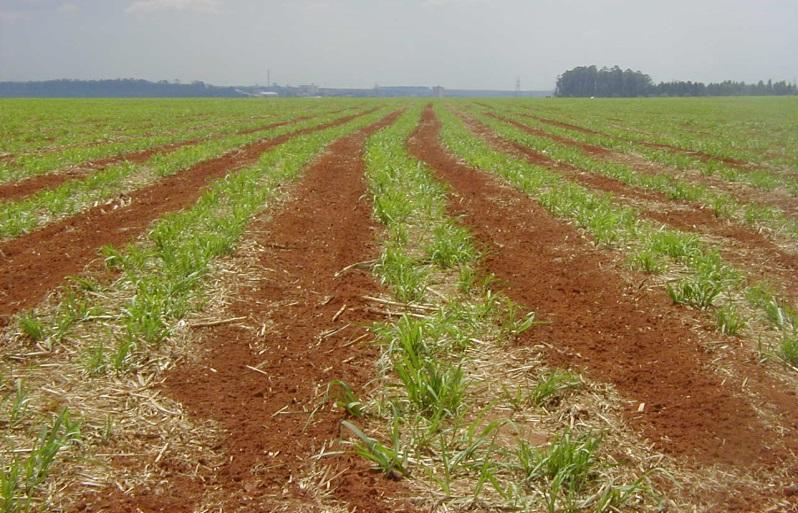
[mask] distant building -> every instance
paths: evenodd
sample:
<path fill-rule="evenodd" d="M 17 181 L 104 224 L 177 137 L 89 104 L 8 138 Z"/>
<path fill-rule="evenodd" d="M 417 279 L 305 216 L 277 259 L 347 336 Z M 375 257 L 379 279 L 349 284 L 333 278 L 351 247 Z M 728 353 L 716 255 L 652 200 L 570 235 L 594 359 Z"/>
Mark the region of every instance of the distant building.
<path fill-rule="evenodd" d="M 307 84 L 305 85 L 299 85 L 297 88 L 298 92 L 297 93 L 298 96 L 319 96 L 319 87 L 314 84 Z"/>

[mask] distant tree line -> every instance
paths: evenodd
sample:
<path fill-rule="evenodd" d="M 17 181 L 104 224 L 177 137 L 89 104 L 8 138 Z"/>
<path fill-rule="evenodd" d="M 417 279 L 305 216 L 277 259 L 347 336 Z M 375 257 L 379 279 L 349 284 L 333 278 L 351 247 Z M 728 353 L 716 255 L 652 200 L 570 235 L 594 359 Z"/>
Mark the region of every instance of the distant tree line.
<path fill-rule="evenodd" d="M 220 87 L 198 81 L 187 83 L 161 81 L 157 82 L 135 79 L 93 80 L 62 80 L 15 82 L 0 82 L 0 97 L 65 97 L 82 98 L 105 97 L 250 97 L 272 96 L 268 93 L 274 93 L 281 97 L 337 96 L 352 97 L 428 97 L 441 95 L 450 96 L 546 96 L 550 91 L 452 90 L 437 89 L 429 86 L 376 86 L 372 88 L 337 88 L 319 87 L 313 84 L 293 86 L 274 83 L 267 86 L 258 85 L 250 86 Z"/>
<path fill-rule="evenodd" d="M 232 87 L 221 87 L 209 85 L 199 81 L 183 84 L 176 81 L 171 83 L 167 81 L 153 82 L 137 79 L 93 80 L 71 80 L 63 79 L 58 80 L 27 82 L 0 82 L 0 97 L 227 97 L 242 96 L 241 92 Z"/>
<path fill-rule="evenodd" d="M 707 84 L 689 81 L 677 81 L 654 83 L 649 75 L 629 69 L 623 70 L 618 66 L 598 68 L 594 66 L 580 66 L 567 71 L 558 77 L 554 96 L 569 97 L 627 97 L 650 96 L 699 96 L 792 95 L 798 94 L 798 89 L 795 84 L 791 84 L 785 81 L 774 82 L 770 80 L 753 84 L 742 82 L 728 81 Z"/>

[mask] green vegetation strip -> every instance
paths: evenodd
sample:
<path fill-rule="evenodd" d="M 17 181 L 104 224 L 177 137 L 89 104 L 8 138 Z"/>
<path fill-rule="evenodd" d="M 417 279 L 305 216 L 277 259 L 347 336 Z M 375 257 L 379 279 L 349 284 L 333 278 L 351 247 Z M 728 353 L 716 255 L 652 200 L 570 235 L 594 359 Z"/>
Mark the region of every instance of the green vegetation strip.
<path fill-rule="evenodd" d="M 741 202 L 730 194 L 718 192 L 707 186 L 688 182 L 663 173 L 655 175 L 637 172 L 628 166 L 609 162 L 586 155 L 578 148 L 542 137 L 532 135 L 483 113 L 475 117 L 505 138 L 544 153 L 556 161 L 568 163 L 581 169 L 615 179 L 627 185 L 660 192 L 673 200 L 692 202 L 711 209 L 719 218 L 731 218 L 758 228 L 766 228 L 798 240 L 798 220 L 786 214 L 779 208 L 763 204 Z M 545 127 L 545 131 L 558 132 L 549 127 Z M 516 116 L 510 118 L 521 122 Z"/>
<path fill-rule="evenodd" d="M 16 237 L 49 222 L 72 215 L 100 202 L 108 200 L 153 181 L 179 172 L 203 161 L 218 157 L 240 146 L 262 139 L 275 137 L 302 129 L 319 125 L 337 118 L 340 114 L 328 114 L 322 117 L 243 135 L 237 135 L 188 146 L 166 154 L 156 154 L 143 164 L 137 165 L 124 162 L 91 174 L 85 178 L 68 181 L 53 189 L 47 189 L 21 200 L 12 202 L 0 202 L 0 238 Z"/>
<path fill-rule="evenodd" d="M 102 115 L 89 103 L 82 110 L 80 105 L 61 106 L 62 110 L 52 107 L 52 102 L 44 103 L 51 106 L 46 119 L 36 119 L 32 125 L 39 133 L 32 133 L 14 126 L 15 119 L 8 120 L 11 124 L 4 132 L 10 132 L 10 138 L 17 136 L 18 141 L 4 141 L 4 146 L 12 151 L 13 159 L 0 162 L 0 183 L 22 179 L 89 161 L 147 149 L 157 146 L 194 139 L 207 139 L 291 119 L 299 114 L 323 114 L 331 109 L 297 103 L 265 106 L 251 103 L 231 102 L 226 105 L 191 100 L 166 103 L 161 111 L 152 112 L 158 102 L 135 103 L 134 107 L 144 112 L 134 110 L 123 101 L 109 105 L 110 118 L 97 118 Z M 51 133 L 54 140 L 66 147 L 50 151 L 36 152 L 27 141 Z M 23 107 L 16 113 L 18 117 L 31 116 L 36 104 L 28 103 L 27 109 Z M 60 120 L 58 116 L 73 113 L 76 119 Z M 108 137 L 112 142 L 91 143 Z M 13 117 L 13 113 L 1 117 Z M 258 114 L 253 121 L 253 112 Z M 80 118 L 86 118 L 81 125 Z"/>
<path fill-rule="evenodd" d="M 793 176 L 777 171 L 765 169 L 741 169 L 729 165 L 718 159 L 702 159 L 686 154 L 664 149 L 653 148 L 638 141 L 623 139 L 616 136 L 597 134 L 588 134 L 580 131 L 554 126 L 534 119 L 518 111 L 514 110 L 509 112 L 517 122 L 523 117 L 524 123 L 552 134 L 566 137 L 618 151 L 625 153 L 635 152 L 643 155 L 651 161 L 661 163 L 681 169 L 699 169 L 704 176 L 715 177 L 730 182 L 744 183 L 762 190 L 771 191 L 779 187 L 783 188 L 793 195 L 798 195 L 798 180 Z"/>
<path fill-rule="evenodd" d="M 594 192 L 566 179 L 559 173 L 494 149 L 485 141 L 477 137 L 450 110 L 437 108 L 443 124 L 442 139 L 449 150 L 472 166 L 499 175 L 515 187 L 534 197 L 556 217 L 570 221 L 584 229 L 600 244 L 630 252 L 629 260 L 634 267 L 650 273 L 663 273 L 669 262 L 683 267 L 687 275 L 667 285 L 667 291 L 674 302 L 703 310 L 714 309 L 719 331 L 731 335 L 737 334 L 747 323 L 746 316 L 739 307 L 741 301 L 757 309 L 776 331 L 775 354 L 793 368 L 798 364 L 798 315 L 792 306 L 776 297 L 763 283 L 746 288 L 742 273 L 725 262 L 716 250 L 701 242 L 696 235 L 662 227 L 643 219 L 635 209 L 619 204 L 612 194 Z M 491 122 L 489 126 L 500 130 L 500 134 L 509 133 L 504 124 Z M 556 154 L 561 148 L 552 147 L 550 154 Z"/>
<path fill-rule="evenodd" d="M 108 287 L 87 278 L 75 278 L 75 286 L 65 292 L 55 314 L 46 318 L 30 313 L 20 316 L 19 328 L 45 348 L 53 351 L 78 327 L 93 334 L 93 343 L 83 341 L 76 358 L 81 358 L 88 376 L 111 372 L 120 373 L 140 371 L 147 363 L 150 349 L 165 342 L 176 323 L 189 312 L 202 306 L 203 281 L 215 259 L 231 251 L 252 218 L 264 209 L 280 192 L 280 185 L 297 178 L 303 168 L 332 141 L 375 122 L 387 114 L 385 108 L 345 124 L 296 138 L 264 154 L 258 163 L 217 181 L 192 208 L 165 216 L 156 222 L 145 241 L 129 245 L 124 251 L 109 246 L 103 249 L 108 266 L 121 270 L 121 277 Z M 28 503 L 41 487 L 44 479 L 32 480 L 26 477 L 27 467 L 39 468 L 37 475 L 44 476 L 55 461 L 57 453 L 76 440 L 79 430 L 64 409 L 60 423 L 54 425 L 47 412 L 39 412 L 40 419 L 27 419 L 25 426 L 43 425 L 40 448 L 52 456 L 42 461 L 36 451 L 32 454 L 5 452 L 0 467 L 0 511 L 19 511 L 15 504 Z M 103 303 L 103 298 L 125 297 L 112 306 Z M 24 382 L 18 381 L 18 388 L 25 390 Z M 105 425 L 94 428 L 104 431 Z"/>
<path fill-rule="evenodd" d="M 479 255 L 468 232 L 445 214 L 447 189 L 434 179 L 429 169 L 408 154 L 404 144 L 420 118 L 420 107 L 404 114 L 395 125 L 373 135 L 367 143 L 367 173 L 374 204 L 374 215 L 386 228 L 383 252 L 373 271 L 394 295 L 383 303 L 405 311 L 392 320 L 372 326 L 383 352 L 379 365 L 381 377 L 374 396 L 362 401 L 343 380 L 334 380 L 329 387 L 338 405 L 353 417 L 342 424 L 354 435 L 356 452 L 391 477 L 414 476 L 428 487 L 423 493 L 432 502 L 483 509 L 524 510 L 544 507 L 547 511 L 581 509 L 608 511 L 644 499 L 644 479 L 638 478 L 630 485 L 620 485 L 611 476 L 616 470 L 600 449 L 601 435 L 589 430 L 578 433 L 565 427 L 548 443 L 538 446 L 508 432 L 514 421 L 508 411 L 540 408 L 583 384 L 578 377 L 565 373 L 540 373 L 538 383 L 527 388 L 525 379 L 502 381 L 500 370 L 486 373 L 479 360 L 504 351 L 500 346 L 536 324 L 533 313 L 520 316 L 517 305 L 490 290 L 489 281 L 476 274 Z M 366 424 L 384 426 L 375 430 L 362 427 Z"/>
<path fill-rule="evenodd" d="M 798 104 L 794 98 L 738 98 L 679 99 L 675 98 L 653 99 L 613 99 L 601 100 L 575 99 L 552 102 L 491 101 L 492 105 L 519 108 L 521 104 L 534 114 L 566 122 L 604 133 L 630 143 L 645 143 L 666 144 L 690 151 L 699 151 L 711 157 L 708 166 L 723 167 L 722 159 L 730 158 L 745 162 L 751 162 L 778 172 L 784 168 L 796 169 L 798 162 L 798 133 L 795 129 L 795 114 Z M 667 163 L 669 149 L 662 156 Z M 705 164 L 699 161 L 694 164 L 700 168 Z"/>

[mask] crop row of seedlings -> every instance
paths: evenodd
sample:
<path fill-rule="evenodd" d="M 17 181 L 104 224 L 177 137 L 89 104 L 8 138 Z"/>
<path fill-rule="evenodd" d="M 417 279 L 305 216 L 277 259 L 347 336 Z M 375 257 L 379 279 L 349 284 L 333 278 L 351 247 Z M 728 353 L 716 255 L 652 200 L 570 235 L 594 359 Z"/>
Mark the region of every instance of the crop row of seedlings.
<path fill-rule="evenodd" d="M 108 271 L 77 277 L 46 305 L 18 317 L 18 322 L 4 334 L 3 404 L 5 453 L 0 454 L 0 511 L 27 511 L 68 505 L 80 483 L 98 487 L 114 482 L 109 460 L 121 452 L 142 456 L 150 451 L 157 462 L 170 444 L 192 446 L 196 438 L 180 414 L 178 405 L 164 408 L 162 399 L 150 388 L 173 363 L 176 354 L 193 350 L 185 345 L 187 325 L 183 319 L 213 299 L 211 287 L 204 281 L 217 258 L 230 252 L 251 218 L 278 198 L 282 184 L 295 179 L 304 167 L 332 141 L 378 120 L 387 113 L 383 108 L 342 125 L 293 139 L 265 153 L 258 162 L 215 182 L 192 208 L 159 218 L 145 239 L 121 248 L 107 247 L 102 250 Z M 169 440 L 161 449 L 150 442 L 159 437 Z M 133 440 L 139 440 L 135 450 L 118 449 Z M 73 494 L 62 493 L 69 486 Z"/>
<path fill-rule="evenodd" d="M 731 159 L 774 169 L 795 168 L 798 163 L 798 155 L 795 151 L 798 138 L 793 127 L 792 113 L 787 106 L 791 100 L 787 98 L 730 98 L 680 100 L 666 99 L 652 100 L 611 100 L 595 102 L 579 100 L 550 104 L 539 102 L 535 107 L 535 112 L 554 120 L 561 121 L 644 145 L 649 143 L 669 145 L 675 149 L 697 152 L 718 161 Z"/>
<path fill-rule="evenodd" d="M 554 160 L 565 163 L 586 171 L 608 177 L 626 185 L 660 193 L 672 200 L 694 203 L 712 210 L 719 219 L 732 219 L 751 226 L 759 231 L 768 231 L 775 238 L 785 235 L 788 244 L 798 238 L 798 220 L 777 208 L 757 203 L 749 203 L 737 200 L 733 195 L 719 192 L 709 187 L 684 181 L 664 173 L 654 175 L 636 171 L 629 166 L 591 157 L 573 146 L 530 134 L 489 115 L 478 115 L 478 119 L 504 138 L 543 153 Z"/>
<path fill-rule="evenodd" d="M 140 119 L 150 131 L 158 127 L 155 133 L 147 134 L 143 133 L 120 140 L 114 139 L 108 143 L 89 144 L 85 142 L 112 129 L 104 124 L 86 123 L 94 129 L 81 135 L 83 144 L 74 142 L 73 133 L 58 134 L 59 142 L 64 137 L 73 142 L 62 149 L 57 148 L 53 151 L 24 152 L 28 145 L 26 137 L 16 148 L 16 152 L 12 151 L 15 146 L 6 141 L 8 154 L 14 158 L 0 160 L 0 183 L 13 181 L 93 160 L 146 149 L 161 145 L 195 139 L 205 139 L 212 135 L 221 136 L 243 130 L 255 128 L 267 122 L 261 117 L 250 120 L 253 103 L 240 105 L 216 116 L 212 125 L 208 126 L 209 120 L 182 116 L 163 117 L 163 113 L 156 115 L 157 125 L 151 125 L 156 120 Z M 291 119 L 297 111 L 297 106 L 292 104 L 287 106 L 270 107 L 268 111 L 270 120 Z M 134 126 L 141 132 L 144 128 L 136 123 L 134 113 L 126 109 L 118 113 L 119 121 L 127 132 Z M 33 125 L 44 131 L 51 121 L 35 121 Z M 190 109 L 191 116 L 198 116 L 202 109 Z M 69 130 L 76 128 L 76 124 L 71 124 Z M 308 111 L 320 110 L 312 108 Z"/>
<path fill-rule="evenodd" d="M 118 137 L 135 136 L 158 133 L 173 121 L 181 125 L 206 123 L 210 120 L 244 119 L 254 110 L 262 112 L 272 112 L 276 106 L 271 104 L 265 108 L 253 104 L 245 105 L 241 102 L 227 102 L 215 100 L 110 99 L 50 99 L 46 100 L 4 99 L 0 128 L 3 137 L 0 143 L 0 151 L 18 153 L 34 152 Z"/>
<path fill-rule="evenodd" d="M 760 229 L 766 229 L 793 239 L 798 239 L 798 220 L 786 213 L 778 207 L 757 203 L 744 202 L 737 199 L 731 194 L 720 192 L 707 186 L 682 180 L 664 173 L 656 174 L 640 173 L 626 165 L 590 157 L 579 149 L 569 145 L 533 135 L 511 126 L 488 115 L 476 115 L 480 121 L 486 124 L 506 138 L 545 153 L 555 160 L 569 163 L 587 171 L 609 177 L 631 186 L 655 191 L 665 194 L 669 199 L 696 203 L 713 211 L 717 217 L 733 219 Z"/>
<path fill-rule="evenodd" d="M 698 309 L 713 311 L 719 332 L 729 335 L 739 335 L 748 327 L 754 339 L 760 340 L 756 349 L 763 360 L 773 356 L 794 370 L 798 366 L 798 315 L 793 305 L 778 297 L 766 283 L 747 284 L 741 271 L 726 263 L 717 250 L 704 243 L 694 234 L 666 228 L 643 219 L 634 208 L 620 204 L 610 193 L 596 193 L 566 179 L 559 173 L 493 149 L 487 142 L 474 135 L 457 116 L 447 109 L 438 109 L 443 123 L 442 138 L 449 150 L 472 166 L 499 175 L 514 186 L 532 196 L 557 217 L 569 220 L 589 232 L 598 244 L 625 251 L 631 267 L 659 276 L 673 302 Z M 515 137 L 504 125 L 483 117 L 484 121 L 501 135 Z M 551 147 L 548 154 L 557 155 L 561 148 Z M 581 161 L 582 157 L 577 151 L 571 162 Z M 519 134 L 518 141 L 528 141 Z M 571 152 L 562 154 L 570 159 Z"/>
<path fill-rule="evenodd" d="M 675 152 L 667 149 L 652 147 L 642 142 L 620 138 L 607 134 L 591 134 L 576 130 L 554 126 L 517 112 L 516 116 L 524 116 L 525 123 L 529 124 L 552 134 L 568 137 L 578 141 L 596 145 L 624 153 L 640 153 L 649 160 L 684 170 L 698 169 L 702 175 L 720 179 L 724 181 L 742 183 L 766 191 L 782 188 L 793 196 L 798 196 L 798 181 L 793 174 L 775 169 L 759 168 L 753 169 L 730 165 L 720 160 L 694 157 L 687 153 Z"/>
<path fill-rule="evenodd" d="M 72 215 L 92 206 L 108 201 L 124 202 L 124 194 L 186 169 L 203 161 L 218 157 L 248 143 L 263 139 L 276 137 L 294 131 L 319 125 L 332 120 L 338 114 L 328 114 L 321 117 L 242 135 L 235 135 L 187 146 L 166 154 L 156 154 L 142 164 L 123 162 L 90 174 L 85 178 L 68 181 L 53 189 L 46 189 L 20 200 L 0 203 L 0 238 L 12 238 L 31 231 L 47 223 Z"/>
<path fill-rule="evenodd" d="M 605 511 L 634 508 L 654 499 L 646 469 L 619 465 L 604 447 L 605 437 L 621 435 L 603 431 L 610 426 L 576 420 L 567 413 L 570 399 L 585 404 L 601 402 L 605 393 L 573 373 L 547 368 L 533 350 L 511 346 L 516 336 L 536 326 L 535 314 L 521 312 L 516 304 L 491 290 L 491 279 L 478 271 L 480 255 L 469 232 L 446 214 L 447 189 L 434 178 L 430 170 L 408 154 L 405 143 L 420 119 L 418 107 L 404 114 L 396 124 L 370 137 L 366 150 L 367 176 L 374 206 L 374 217 L 385 226 L 383 250 L 373 272 L 392 293 L 391 298 L 376 298 L 390 318 L 371 327 L 382 354 L 369 398 L 359 398 L 342 379 L 330 383 L 338 405 L 351 416 L 343 425 L 350 432 L 354 450 L 391 478 L 407 478 L 416 502 L 436 511 L 476 509 L 489 510 Z"/>
<path fill-rule="evenodd" d="M 145 134 L 158 123 L 179 119 L 183 124 L 197 118 L 195 108 L 170 108 L 156 101 L 162 109 L 152 108 L 140 102 L 140 111 L 108 101 L 84 103 L 72 100 L 50 100 L 46 102 L 15 99 L 5 99 L 0 117 L 0 136 L 0 154 L 13 156 L 64 149 L 69 146 L 112 140 Z"/>

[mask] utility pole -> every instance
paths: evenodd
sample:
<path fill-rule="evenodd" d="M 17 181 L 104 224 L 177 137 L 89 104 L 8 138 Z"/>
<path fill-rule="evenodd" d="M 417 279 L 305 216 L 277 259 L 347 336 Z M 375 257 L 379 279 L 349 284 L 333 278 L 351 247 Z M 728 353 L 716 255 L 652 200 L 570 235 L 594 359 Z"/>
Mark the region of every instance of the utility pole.
<path fill-rule="evenodd" d="M 515 95 L 516 97 L 520 96 L 521 88 L 521 81 L 520 76 L 517 76 L 515 86 Z"/>
<path fill-rule="evenodd" d="M 270 88 L 272 84 L 271 85 L 270 74 L 270 70 L 267 66 L 267 87 Z"/>

